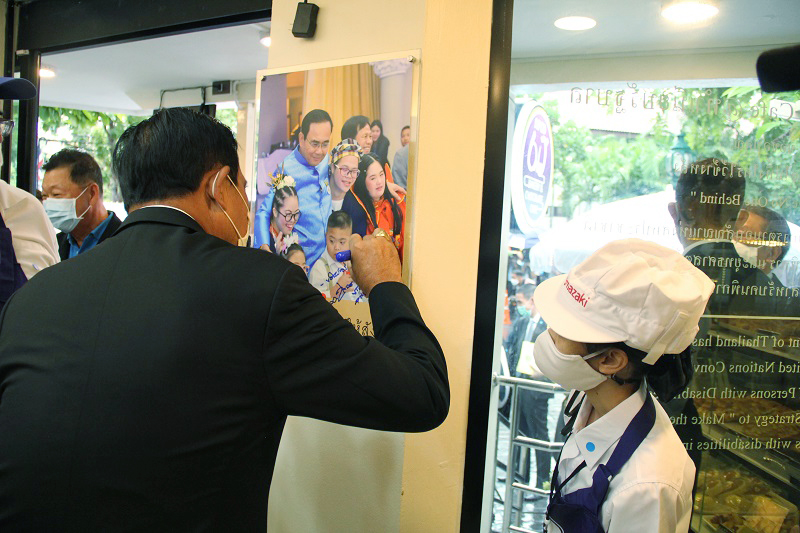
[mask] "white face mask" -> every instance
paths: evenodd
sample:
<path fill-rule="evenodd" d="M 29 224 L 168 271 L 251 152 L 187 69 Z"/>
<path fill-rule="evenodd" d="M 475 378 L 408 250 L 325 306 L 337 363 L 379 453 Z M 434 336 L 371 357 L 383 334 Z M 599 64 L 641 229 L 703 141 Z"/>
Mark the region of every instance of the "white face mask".
<path fill-rule="evenodd" d="M 244 202 L 247 213 L 248 222 L 244 235 L 241 235 L 230 217 L 224 209 L 222 209 L 223 213 L 228 219 L 232 226 L 238 238 L 237 246 L 242 247 L 248 247 L 251 240 L 248 231 L 250 227 L 250 217 L 249 206 L 247 201 L 238 189 L 235 182 L 234 183 L 229 174 L 227 177 L 242 200 Z M 219 176 L 219 172 L 218 172 L 212 185 L 212 197 L 215 193 L 215 188 L 217 179 Z"/>
<path fill-rule="evenodd" d="M 759 268 L 758 251 L 758 246 L 749 246 L 742 243 L 734 240 L 732 242 L 734 247 L 736 251 L 742 259 L 755 268 Z"/>
<path fill-rule="evenodd" d="M 586 391 L 595 387 L 611 377 L 600 373 L 589 365 L 586 360 L 603 352 L 605 349 L 583 356 L 563 353 L 558 350 L 549 332 L 545 331 L 538 336 L 534 345 L 534 359 L 541 372 L 552 381 L 567 390 L 575 390 Z"/>
<path fill-rule="evenodd" d="M 49 198 L 43 201 L 43 206 L 49 219 L 56 228 L 65 233 L 69 233 L 74 230 L 91 206 L 91 203 L 81 215 L 77 215 L 76 206 L 76 200 L 89 188 L 88 186 L 75 198 Z"/>

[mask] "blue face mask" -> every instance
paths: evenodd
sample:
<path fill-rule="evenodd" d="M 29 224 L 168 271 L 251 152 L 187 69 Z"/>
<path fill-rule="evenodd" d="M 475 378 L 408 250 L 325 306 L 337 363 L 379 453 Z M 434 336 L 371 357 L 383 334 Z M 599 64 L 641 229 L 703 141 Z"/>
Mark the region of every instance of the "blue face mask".
<path fill-rule="evenodd" d="M 517 307 L 517 311 L 521 317 L 522 317 L 526 318 L 531 316 L 531 312 L 525 306 L 518 304 Z"/>

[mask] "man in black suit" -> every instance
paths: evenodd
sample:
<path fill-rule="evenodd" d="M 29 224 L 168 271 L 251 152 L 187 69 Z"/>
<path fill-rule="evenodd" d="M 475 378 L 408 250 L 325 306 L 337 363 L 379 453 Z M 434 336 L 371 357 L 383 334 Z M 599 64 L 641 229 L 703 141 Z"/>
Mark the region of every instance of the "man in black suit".
<path fill-rule="evenodd" d="M 53 225 L 62 232 L 57 235 L 60 257 L 62 261 L 87 251 L 113 235 L 122 223 L 114 213 L 106 210 L 103 200 L 103 181 L 100 167 L 91 155 L 82 151 L 66 148 L 56 153 L 43 165 L 44 173 L 42 184 L 43 205 Z"/>
<path fill-rule="evenodd" d="M 227 128 L 210 118 L 184 109 L 168 109 L 125 131 L 114 150 L 114 165 L 130 215 L 113 239 L 85 254 L 42 272 L 9 300 L 0 319 L 0 531 L 114 532 L 119 531 L 266 531 L 268 493 L 280 436 L 288 414 L 373 429 L 415 432 L 433 429 L 445 419 L 449 405 L 447 373 L 441 348 L 423 322 L 409 289 L 401 283 L 400 265 L 393 245 L 382 236 L 351 237 L 352 277 L 368 295 L 376 338 L 363 338 L 310 286 L 302 269 L 278 256 L 245 246 L 249 217 L 245 179 L 239 170 L 236 140 Z"/>
<path fill-rule="evenodd" d="M 517 303 L 517 309 L 524 310 L 524 314 L 515 321 L 507 346 L 507 355 L 511 376 L 550 382 L 541 375 L 533 376 L 517 371 L 524 345 L 528 343 L 532 351 L 532 344 L 539 335 L 546 330 L 547 326 L 535 308 L 533 297 L 536 285 L 532 283 L 524 283 L 518 287 L 514 297 Z M 524 436 L 550 442 L 547 425 L 547 420 L 549 400 L 553 398 L 554 394 L 518 388 L 519 400 L 519 430 Z M 542 488 L 551 478 L 551 453 L 537 449 L 535 452 L 537 477 L 535 486 Z M 527 483 L 529 479 L 529 456 L 526 457 L 522 479 Z M 515 448 L 515 455 L 520 452 Z"/>

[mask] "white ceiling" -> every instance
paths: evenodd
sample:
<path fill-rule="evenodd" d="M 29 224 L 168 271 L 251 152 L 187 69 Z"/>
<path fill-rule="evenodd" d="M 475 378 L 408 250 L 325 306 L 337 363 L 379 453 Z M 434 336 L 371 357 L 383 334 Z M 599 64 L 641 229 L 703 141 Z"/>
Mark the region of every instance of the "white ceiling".
<path fill-rule="evenodd" d="M 678 50 L 708 50 L 800 43 L 800 0 L 718 0 L 720 14 L 707 23 L 688 27 L 674 26 L 659 16 L 661 0 L 515 0 L 513 25 L 512 56 L 515 60 L 560 57 L 635 55 Z M 208 86 L 215 80 L 254 80 L 257 71 L 267 66 L 267 50 L 259 42 L 259 36 L 268 28 L 266 23 L 239 26 L 44 56 L 41 61 L 57 70 L 57 78 L 42 80 L 41 103 L 45 105 L 137 114 L 144 114 L 157 107 L 161 90 L 203 85 Z M 598 23 L 594 29 L 578 32 L 567 32 L 553 27 L 553 20 L 565 15 L 582 15 L 594 17 Z M 200 104 L 199 91 L 165 95 L 166 105 Z"/>
<path fill-rule="evenodd" d="M 625 55 L 661 51 L 750 47 L 768 45 L 794 44 L 800 42 L 800 0 L 715 0 L 720 10 L 717 16 L 704 23 L 687 26 L 676 26 L 660 16 L 662 0 L 515 0 L 513 21 L 512 58 L 519 59 L 620 54 Z M 590 30 L 571 32 L 558 29 L 552 24 L 556 19 L 569 15 L 592 16 L 597 22 L 597 26 Z"/>
<path fill-rule="evenodd" d="M 51 54 L 42 57 L 42 63 L 54 68 L 57 74 L 55 78 L 41 80 L 40 105 L 137 114 L 145 114 L 158 107 L 161 90 L 210 85 L 215 80 L 240 80 L 255 81 L 256 72 L 267 65 L 268 49 L 259 43 L 260 35 L 268 28 L 266 23 L 237 26 L 70 52 Z M 174 94 L 166 93 L 165 104 L 186 105 L 202 103 L 200 91 L 195 90 Z"/>

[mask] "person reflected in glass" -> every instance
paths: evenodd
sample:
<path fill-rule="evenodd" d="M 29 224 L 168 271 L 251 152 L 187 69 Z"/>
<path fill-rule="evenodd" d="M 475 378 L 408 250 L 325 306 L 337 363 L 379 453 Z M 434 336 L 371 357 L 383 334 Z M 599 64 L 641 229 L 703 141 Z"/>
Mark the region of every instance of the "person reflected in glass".
<path fill-rule="evenodd" d="M 739 257 L 732 243 L 733 230 L 744 200 L 746 183 L 744 170 L 729 161 L 708 158 L 691 163 L 679 177 L 675 189 L 676 201 L 668 205 L 668 210 L 675 223 L 678 237 L 684 248 L 683 255 L 707 275 L 719 286 L 730 286 L 736 273 L 732 263 Z M 730 301 L 730 292 L 717 289 L 709 303 L 709 312 L 715 314 L 726 314 Z"/>
<path fill-rule="evenodd" d="M 741 286 L 757 288 L 731 300 L 730 314 L 765 316 L 798 316 L 798 308 L 797 299 L 786 294 L 785 286 L 774 272 L 786 256 L 789 250 L 791 241 L 791 230 L 785 218 L 769 208 L 757 206 L 748 206 L 740 211 L 734 231 L 733 245 L 741 260 L 739 280 Z"/>
<path fill-rule="evenodd" d="M 378 228 L 385 230 L 397 249 L 402 261 L 404 241 L 404 228 L 406 204 L 404 194 L 399 201 L 388 191 L 385 172 L 376 154 L 367 154 L 361 157 L 359 165 L 359 174 L 350 192 L 345 196 L 342 209 L 351 216 L 353 223 L 353 232 L 363 236 L 371 233 Z"/>

